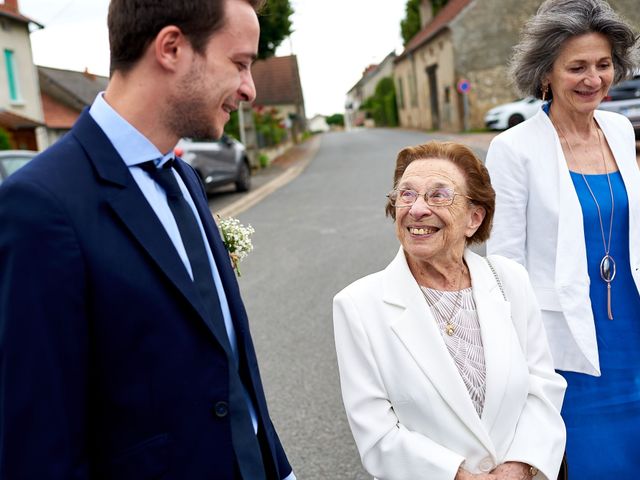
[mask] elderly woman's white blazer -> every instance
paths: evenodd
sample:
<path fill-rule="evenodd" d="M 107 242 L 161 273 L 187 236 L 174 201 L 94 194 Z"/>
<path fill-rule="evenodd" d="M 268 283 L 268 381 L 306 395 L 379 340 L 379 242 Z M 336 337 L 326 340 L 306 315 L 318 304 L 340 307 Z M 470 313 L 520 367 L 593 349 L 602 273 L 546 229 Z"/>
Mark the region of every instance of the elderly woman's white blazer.
<path fill-rule="evenodd" d="M 556 369 L 600 375 L 595 326 L 591 307 L 582 211 L 567 165 L 557 133 L 546 113 L 542 111 L 527 121 L 500 134 L 492 141 L 487 157 L 487 164 L 496 193 L 496 209 L 492 233 L 487 245 L 487 252 L 512 258 L 526 267 L 539 302 Z M 595 110 L 595 118 L 603 132 L 616 160 L 625 185 L 629 201 L 630 247 L 631 270 L 637 287 L 640 292 L 640 172 L 636 163 L 635 140 L 633 129 L 629 121 L 617 113 Z"/>
<path fill-rule="evenodd" d="M 513 261 L 498 256 L 490 258 L 500 276 L 509 301 L 505 301 L 493 274 L 483 258 L 467 249 L 465 259 L 471 274 L 472 288 L 480 323 L 486 366 L 486 393 L 483 413 L 479 417 L 423 295 L 407 264 L 404 253 L 402 249 L 386 269 L 358 280 L 334 297 L 334 329 L 343 399 L 349 423 L 365 469 L 378 479 L 401 480 L 453 480 L 460 465 L 473 473 L 488 472 L 499 464 L 509 460 L 526 462 L 540 469 L 539 479 L 556 479 L 565 445 L 565 428 L 559 413 L 566 384 L 563 378 L 554 372 L 538 307 L 525 270 Z"/>

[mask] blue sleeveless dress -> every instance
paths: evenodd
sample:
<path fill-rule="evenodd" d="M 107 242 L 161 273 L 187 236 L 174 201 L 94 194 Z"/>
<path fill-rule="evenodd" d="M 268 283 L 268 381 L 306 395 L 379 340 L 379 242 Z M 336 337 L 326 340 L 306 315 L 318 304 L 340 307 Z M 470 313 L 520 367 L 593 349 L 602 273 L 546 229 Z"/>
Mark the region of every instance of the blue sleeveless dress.
<path fill-rule="evenodd" d="M 571 480 L 599 480 L 609 478 L 620 480 L 637 480 L 640 476 L 637 463 L 640 458 L 640 296 L 632 278 L 629 255 L 629 214 L 626 190 L 620 172 L 610 174 L 615 204 L 613 229 L 610 252 L 616 263 L 617 273 L 612 283 L 612 311 L 614 320 L 609 320 L 607 314 L 607 284 L 601 279 L 599 267 L 604 251 L 597 209 L 580 173 L 571 172 L 571 176 L 582 207 L 590 284 L 590 296 L 594 315 L 601 371 L 601 378 L 573 372 L 559 372 L 569 383 L 561 413 L 567 428 L 567 458 Z M 606 175 L 585 175 L 600 206 L 606 241 L 608 237 L 611 209 L 611 198 Z"/>

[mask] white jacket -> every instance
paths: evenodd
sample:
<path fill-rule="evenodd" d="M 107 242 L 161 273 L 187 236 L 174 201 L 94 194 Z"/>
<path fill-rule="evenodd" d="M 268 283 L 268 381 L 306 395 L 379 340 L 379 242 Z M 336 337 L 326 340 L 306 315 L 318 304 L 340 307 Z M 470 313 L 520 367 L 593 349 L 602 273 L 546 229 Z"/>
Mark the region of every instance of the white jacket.
<path fill-rule="evenodd" d="M 538 307 L 524 268 L 512 261 L 501 257 L 491 258 L 504 286 L 509 303 L 505 301 L 493 274 L 483 258 L 467 249 L 464 256 L 470 271 L 474 298 L 480 322 L 486 365 L 486 391 L 482 418 L 478 417 L 469 394 L 449 353 L 433 316 L 416 281 L 410 271 L 402 248 L 387 269 L 356 281 L 335 296 L 333 313 L 336 345 L 343 399 L 349 423 L 364 465 L 369 473 L 380 479 L 399 480 L 453 480 L 460 465 L 474 473 L 488 472 L 506 460 L 522 461 L 540 468 L 539 479 L 556 479 L 565 445 L 565 428 L 559 412 L 567 383 L 554 372 Z"/>
<path fill-rule="evenodd" d="M 492 233 L 487 245 L 487 252 L 512 258 L 526 267 L 538 299 L 556 368 L 599 376 L 600 372 L 595 328 L 590 299 L 582 210 L 566 162 L 557 133 L 546 113 L 541 110 L 537 115 L 494 138 L 488 151 L 487 164 L 496 193 L 496 211 Z M 595 110 L 595 117 L 603 132 L 616 160 L 626 188 L 629 201 L 630 247 L 631 270 L 637 287 L 640 292 L 640 173 L 636 160 L 634 131 L 628 120 L 617 113 Z"/>

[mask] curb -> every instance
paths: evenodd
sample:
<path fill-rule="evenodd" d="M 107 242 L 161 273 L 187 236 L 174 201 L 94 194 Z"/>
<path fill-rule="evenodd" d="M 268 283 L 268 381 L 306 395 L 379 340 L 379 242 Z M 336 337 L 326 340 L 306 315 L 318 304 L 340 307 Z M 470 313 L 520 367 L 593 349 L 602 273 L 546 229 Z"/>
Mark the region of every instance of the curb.
<path fill-rule="evenodd" d="M 308 148 L 301 154 L 301 158 L 296 161 L 281 174 L 267 183 L 234 202 L 216 211 L 210 210 L 215 219 L 216 215 L 223 217 L 234 217 L 254 206 L 272 193 L 290 182 L 303 172 L 316 155 L 320 145 L 320 136 L 315 136 L 308 140 L 309 144 Z"/>

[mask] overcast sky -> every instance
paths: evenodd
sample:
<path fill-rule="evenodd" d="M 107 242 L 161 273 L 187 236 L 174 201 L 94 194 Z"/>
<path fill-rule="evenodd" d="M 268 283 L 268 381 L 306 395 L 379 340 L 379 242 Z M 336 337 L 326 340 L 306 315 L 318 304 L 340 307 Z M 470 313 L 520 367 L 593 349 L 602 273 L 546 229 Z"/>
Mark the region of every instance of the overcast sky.
<path fill-rule="evenodd" d="M 406 0 L 290 0 L 295 12 L 292 17 L 294 32 L 290 40 L 285 40 L 278 51 L 278 55 L 297 54 L 307 114 L 311 118 L 315 113 L 330 114 L 344 111 L 345 94 L 359 79 L 365 67 L 372 63 L 379 63 L 388 53 L 401 48 L 400 25 Z M 18 0 L 22 13 L 45 25 L 44 29 L 32 33 L 31 37 L 35 64 L 79 71 L 86 69 L 96 74 L 107 75 L 109 66 L 108 37 L 105 23 L 109 0 Z"/>

